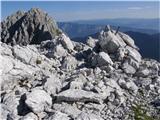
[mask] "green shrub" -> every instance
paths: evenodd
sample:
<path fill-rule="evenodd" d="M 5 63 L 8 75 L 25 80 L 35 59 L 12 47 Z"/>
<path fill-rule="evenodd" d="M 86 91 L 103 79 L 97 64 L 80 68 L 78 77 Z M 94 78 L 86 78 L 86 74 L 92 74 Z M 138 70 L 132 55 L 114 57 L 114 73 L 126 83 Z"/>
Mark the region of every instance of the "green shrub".
<path fill-rule="evenodd" d="M 36 63 L 37 64 L 41 64 L 43 62 L 41 60 L 37 58 Z"/>
<path fill-rule="evenodd" d="M 146 112 L 142 107 L 141 105 L 136 105 L 132 107 L 134 112 L 134 119 L 137 120 L 156 120 L 154 119 L 150 116 L 146 114 Z"/>
<path fill-rule="evenodd" d="M 59 35 L 63 33 L 58 29 L 56 29 L 56 35 Z"/>

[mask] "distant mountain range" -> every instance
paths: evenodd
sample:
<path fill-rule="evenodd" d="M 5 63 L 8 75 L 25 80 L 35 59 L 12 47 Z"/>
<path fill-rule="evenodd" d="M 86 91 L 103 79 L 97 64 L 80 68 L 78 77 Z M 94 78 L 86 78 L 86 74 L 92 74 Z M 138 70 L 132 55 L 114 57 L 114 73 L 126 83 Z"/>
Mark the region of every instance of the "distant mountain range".
<path fill-rule="evenodd" d="M 120 26 L 120 31 L 124 32 L 132 37 L 135 41 L 136 45 L 140 48 L 140 52 L 144 58 L 152 58 L 157 60 L 160 61 L 160 36 L 159 29 L 155 30 L 157 29 L 136 28 Z M 101 23 L 97 24 L 95 22 L 95 25 L 93 24 L 94 22 L 88 23 L 85 21 L 78 21 L 78 23 L 74 22 L 58 22 L 59 29 L 60 27 L 72 40 L 80 42 L 85 42 L 88 36 L 92 36 L 93 38 L 97 38 L 99 32 L 103 29 L 104 29 L 105 25 L 99 24 Z M 112 26 L 113 30 L 114 29 L 118 28 L 116 26 Z M 137 25 L 133 26 L 136 27 Z M 103 21 L 102 23 L 104 24 Z M 148 25 L 147 27 L 149 27 Z M 158 24 L 157 25 L 158 27 Z"/>
<path fill-rule="evenodd" d="M 84 37 L 90 34 L 96 33 L 102 31 L 100 30 L 104 29 L 105 25 L 100 25 L 94 24 L 96 25 L 90 24 L 84 24 L 68 22 L 58 22 L 58 24 L 59 28 L 60 28 L 65 32 L 72 38 L 79 37 Z M 120 26 L 120 31 L 124 32 L 129 31 L 139 32 L 144 33 L 151 34 L 149 35 L 159 33 L 159 31 L 158 30 L 150 29 L 135 28 L 129 27 Z M 116 26 L 112 26 L 113 29 L 115 29 L 118 27 Z"/>
<path fill-rule="evenodd" d="M 116 19 L 106 19 L 90 20 L 85 20 L 73 21 L 73 23 L 85 24 L 96 25 L 104 25 L 109 24 L 113 26 L 120 26 L 132 28 L 139 28 L 144 29 L 157 30 L 159 31 L 160 24 L 160 20 L 159 18 L 151 19 L 145 19 L 133 18 L 135 19 L 131 18 L 118 18 Z"/>
<path fill-rule="evenodd" d="M 151 35 L 150 35 L 143 33 L 136 32 L 130 31 L 129 31 L 125 33 L 132 37 L 135 41 L 135 43 L 138 47 L 139 45 L 140 51 L 140 52 L 144 58 L 152 58 L 157 60 L 160 61 L 160 33 L 155 34 Z"/>

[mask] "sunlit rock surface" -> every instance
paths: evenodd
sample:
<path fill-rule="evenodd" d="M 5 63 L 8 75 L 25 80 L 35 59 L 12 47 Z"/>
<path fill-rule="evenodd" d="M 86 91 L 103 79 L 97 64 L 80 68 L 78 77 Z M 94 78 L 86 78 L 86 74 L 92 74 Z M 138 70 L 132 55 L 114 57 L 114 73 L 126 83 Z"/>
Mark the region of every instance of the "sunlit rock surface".
<path fill-rule="evenodd" d="M 134 40 L 124 33 L 117 31 L 117 32 L 108 26 L 99 35 L 99 39 L 94 39 L 89 37 L 86 44 L 71 41 L 69 37 L 59 29 L 54 21 L 46 13 L 39 9 L 34 8 L 27 12 L 18 11 L 17 13 L 10 16 L 4 21 L 2 23 L 2 36 L 0 44 L 0 54 L 1 101 L 1 118 L 5 120 L 9 119 L 18 120 L 37 120 L 41 119 L 48 120 L 136 120 L 137 117 L 152 119 L 160 119 L 160 63 L 151 59 L 143 59 L 138 51 L 138 47 L 134 44 Z"/>

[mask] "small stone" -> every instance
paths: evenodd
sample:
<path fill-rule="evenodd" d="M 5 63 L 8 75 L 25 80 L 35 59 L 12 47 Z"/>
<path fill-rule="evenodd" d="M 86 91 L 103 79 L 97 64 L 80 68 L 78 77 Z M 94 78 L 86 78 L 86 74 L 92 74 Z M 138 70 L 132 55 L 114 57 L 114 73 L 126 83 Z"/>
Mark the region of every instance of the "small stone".
<path fill-rule="evenodd" d="M 72 42 L 69 37 L 64 34 L 62 34 L 58 39 L 60 40 L 64 48 L 68 49 L 69 51 L 73 51 L 74 47 L 72 43 Z"/>
<path fill-rule="evenodd" d="M 93 48 L 97 45 L 96 44 L 97 40 L 92 38 L 93 37 L 89 37 L 86 42 L 87 44 L 88 45 Z"/>
<path fill-rule="evenodd" d="M 97 66 L 94 70 L 94 74 L 100 74 L 101 73 L 101 69 L 98 67 Z"/>
<path fill-rule="evenodd" d="M 59 78 L 55 75 L 53 75 L 48 78 L 47 79 L 47 80 L 44 85 L 44 88 L 47 92 L 48 93 L 51 95 L 53 95 L 57 93 L 61 90 L 62 86 L 62 85 Z"/>
<path fill-rule="evenodd" d="M 110 65 L 106 66 L 102 66 L 101 69 L 106 71 L 108 73 L 113 71 L 115 69 Z"/>
<path fill-rule="evenodd" d="M 67 55 L 67 51 L 63 48 L 61 44 L 59 44 L 55 46 L 53 51 L 47 53 L 47 56 L 52 58 L 53 57 L 59 58 L 63 57 Z"/>
<path fill-rule="evenodd" d="M 117 50 L 117 57 L 119 61 L 122 61 L 124 58 L 126 54 L 125 48 L 121 47 Z"/>
<path fill-rule="evenodd" d="M 98 67 L 109 65 L 113 65 L 113 63 L 110 57 L 107 53 L 103 52 L 100 52 L 99 54 L 94 57 L 96 58 L 93 58 L 92 64 L 96 66 L 100 66 Z"/>
<path fill-rule="evenodd" d="M 77 66 L 77 60 L 72 56 L 66 56 L 63 61 L 61 68 L 64 70 L 69 71 L 73 71 Z"/>
<path fill-rule="evenodd" d="M 72 81 L 70 84 L 70 89 L 82 89 L 83 87 L 83 82 L 77 81 Z"/>
<path fill-rule="evenodd" d="M 80 107 L 78 110 L 78 104 L 76 103 L 71 104 L 69 103 L 63 102 L 61 103 L 56 103 L 53 105 L 53 109 L 58 111 L 62 111 L 60 112 L 64 113 L 73 118 L 77 117 L 81 112 Z"/>
<path fill-rule="evenodd" d="M 132 91 L 132 92 L 136 94 L 138 92 L 138 88 L 134 82 L 130 81 L 126 83 L 127 90 L 128 89 Z"/>
<path fill-rule="evenodd" d="M 147 77 L 150 73 L 151 72 L 147 69 L 142 69 L 144 70 L 140 70 L 135 74 L 139 77 Z"/>
<path fill-rule="evenodd" d="M 83 112 L 79 115 L 78 116 L 76 119 L 77 120 L 103 120 L 100 116 L 93 114 L 88 114 Z"/>
<path fill-rule="evenodd" d="M 136 70 L 133 66 L 129 65 L 129 63 L 125 62 L 122 67 L 125 73 L 129 74 L 133 74 L 137 71 Z"/>

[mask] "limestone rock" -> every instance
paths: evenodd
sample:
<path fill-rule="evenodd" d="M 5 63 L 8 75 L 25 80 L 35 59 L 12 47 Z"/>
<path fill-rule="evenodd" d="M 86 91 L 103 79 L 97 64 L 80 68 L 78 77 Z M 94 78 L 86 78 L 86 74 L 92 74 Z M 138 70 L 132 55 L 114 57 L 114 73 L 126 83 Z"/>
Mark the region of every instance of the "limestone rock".
<path fill-rule="evenodd" d="M 134 42 L 134 40 L 129 36 L 121 32 L 119 32 L 119 34 L 120 36 L 127 45 L 135 49 L 138 49 Z"/>
<path fill-rule="evenodd" d="M 56 112 L 51 116 L 46 120 L 70 120 L 70 116 L 69 118 L 68 115 L 57 111 L 58 112 Z"/>
<path fill-rule="evenodd" d="M 140 53 L 136 50 L 128 46 L 127 45 L 126 49 L 128 53 L 128 54 L 130 57 L 138 62 L 141 62 L 141 57 Z"/>
<path fill-rule="evenodd" d="M 38 117 L 33 113 L 28 113 L 28 114 L 21 118 L 20 120 L 38 120 Z"/>
<path fill-rule="evenodd" d="M 121 91 L 121 88 L 120 87 L 115 80 L 111 79 L 109 79 L 105 81 L 105 84 L 109 87 L 113 88 L 114 89 L 118 89 L 116 90 Z"/>
<path fill-rule="evenodd" d="M 20 98 L 18 98 L 14 95 L 13 91 L 12 93 L 6 95 L 3 100 L 4 100 L 4 105 L 6 105 L 6 110 L 10 111 L 8 113 L 12 114 L 13 116 L 14 117 L 12 118 L 17 117 L 18 113 L 19 112 L 17 108 L 18 108 L 19 104 Z M 4 107 L 3 105 L 2 107 Z"/>
<path fill-rule="evenodd" d="M 121 47 L 117 50 L 117 57 L 119 61 L 123 61 L 123 60 L 126 56 L 127 53 L 126 52 L 125 48 Z"/>
<path fill-rule="evenodd" d="M 80 109 L 76 107 L 79 105 L 75 104 L 72 104 L 72 105 L 68 103 L 64 102 L 60 103 L 56 103 L 53 105 L 53 109 L 58 111 L 62 111 L 60 112 L 64 113 L 73 118 L 76 118 L 81 112 L 81 110 L 78 110 Z"/>
<path fill-rule="evenodd" d="M 105 63 L 111 64 L 109 65 L 113 65 L 113 63 L 111 59 L 108 54 L 104 52 L 101 52 L 99 53 L 98 64 L 102 64 L 100 63 L 102 62 L 103 65 L 103 61 Z M 102 60 L 102 61 L 101 61 L 101 60 Z"/>
<path fill-rule="evenodd" d="M 64 48 L 68 49 L 69 51 L 73 51 L 74 47 L 69 37 L 64 34 L 62 34 L 58 39 L 60 40 Z"/>
<path fill-rule="evenodd" d="M 82 89 L 83 87 L 83 82 L 81 81 L 72 81 L 70 84 L 70 89 Z"/>
<path fill-rule="evenodd" d="M 104 120 L 99 116 L 94 114 L 90 114 L 84 113 L 83 112 L 75 119 L 78 120 Z"/>
<path fill-rule="evenodd" d="M 38 89 L 34 89 L 33 91 L 26 96 L 26 100 L 25 102 L 30 109 L 35 113 L 39 113 L 44 111 L 46 108 L 51 107 L 52 103 L 52 99 L 48 93 L 47 93 L 43 90 Z"/>
<path fill-rule="evenodd" d="M 58 44 L 60 45 L 55 46 L 54 50 L 52 50 L 54 51 L 50 53 L 50 52 L 46 55 L 49 56 L 47 55 L 52 56 L 53 56 L 57 58 L 63 57 L 67 55 L 67 51 L 61 46 L 63 45 Z M 52 55 L 49 55 L 50 54 Z"/>
<path fill-rule="evenodd" d="M 100 66 L 98 67 L 109 65 L 113 65 L 113 63 L 110 57 L 107 53 L 103 52 L 100 52 L 99 54 L 94 57 L 93 56 L 92 65 L 95 66 Z"/>
<path fill-rule="evenodd" d="M 138 88 L 134 82 L 130 80 L 126 81 L 121 79 L 120 78 L 118 82 L 122 88 L 130 90 L 134 93 L 137 93 L 138 92 Z"/>
<path fill-rule="evenodd" d="M 112 31 L 107 31 L 109 32 L 101 32 L 100 36 L 99 37 L 99 45 L 101 46 L 102 50 L 107 52 L 112 53 L 116 52 L 119 47 L 121 46 L 125 46 L 126 45 L 123 40 L 119 39 L 118 38 Z"/>
<path fill-rule="evenodd" d="M 3 104 L 0 104 L 1 109 L 1 113 L 0 117 L 2 120 L 4 120 L 2 119 L 7 120 L 10 112 L 7 108 L 7 106 Z"/>
<path fill-rule="evenodd" d="M 137 76 L 142 77 L 147 77 L 150 73 L 151 72 L 147 69 L 142 69 L 144 70 L 139 70 L 136 74 Z"/>
<path fill-rule="evenodd" d="M 88 92 L 83 90 L 74 89 L 71 89 L 64 91 L 60 93 L 56 96 L 57 100 L 57 101 L 61 101 L 76 102 L 84 102 L 88 101 L 89 102 L 93 102 L 100 103 L 101 101 L 101 97 L 97 94 L 92 92 Z"/>
<path fill-rule="evenodd" d="M 44 85 L 44 88 L 47 92 L 48 93 L 51 95 L 53 95 L 60 91 L 62 87 L 62 85 L 60 79 L 55 75 L 53 75 L 48 78 L 47 79 L 47 80 Z"/>
<path fill-rule="evenodd" d="M 130 74 L 134 74 L 136 71 L 136 69 L 127 62 L 123 63 L 123 66 L 122 67 L 125 73 Z"/>
<path fill-rule="evenodd" d="M 72 56 L 66 56 L 63 61 L 61 68 L 67 71 L 69 71 L 74 70 L 77 66 L 77 60 Z"/>
<path fill-rule="evenodd" d="M 59 34 L 59 30 L 56 23 L 52 18 L 48 16 L 48 14 L 37 8 L 33 8 L 26 12 L 18 12 L 9 17 L 8 18 L 7 20 L 2 22 L 2 42 L 5 42 L 9 44 L 18 44 L 22 45 L 33 44 L 38 44 L 42 41 L 50 39 L 52 39 L 57 35 Z M 6 33 L 4 32 L 5 30 L 6 32 Z M 9 36 L 9 37 L 7 36 L 8 34 Z M 16 17 L 17 16 L 19 17 Z"/>
<path fill-rule="evenodd" d="M 98 42 L 98 40 L 91 37 L 89 37 L 86 42 L 88 46 L 89 45 L 92 49 L 93 48 L 95 47 L 97 42 Z"/>
<path fill-rule="evenodd" d="M 36 60 L 39 58 L 40 60 L 40 56 L 36 48 L 32 46 L 25 46 L 21 47 L 18 45 L 17 45 L 13 47 L 13 53 L 16 58 L 23 62 L 27 64 L 32 64 L 30 65 L 36 64 Z"/>

